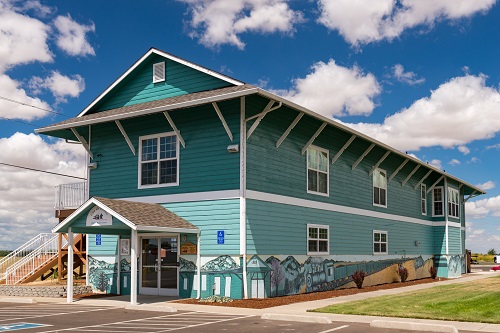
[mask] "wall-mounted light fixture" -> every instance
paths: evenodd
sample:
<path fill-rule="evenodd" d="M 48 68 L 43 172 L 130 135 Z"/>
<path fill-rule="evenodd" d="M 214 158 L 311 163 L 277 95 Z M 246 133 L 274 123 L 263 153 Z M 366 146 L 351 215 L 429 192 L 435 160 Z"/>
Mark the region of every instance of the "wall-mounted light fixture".
<path fill-rule="evenodd" d="M 416 240 L 415 242 L 415 246 L 419 246 L 420 245 L 420 241 Z"/>
<path fill-rule="evenodd" d="M 228 152 L 233 153 L 239 152 L 239 145 L 237 144 L 232 144 L 234 145 L 229 145 L 227 148 Z"/>

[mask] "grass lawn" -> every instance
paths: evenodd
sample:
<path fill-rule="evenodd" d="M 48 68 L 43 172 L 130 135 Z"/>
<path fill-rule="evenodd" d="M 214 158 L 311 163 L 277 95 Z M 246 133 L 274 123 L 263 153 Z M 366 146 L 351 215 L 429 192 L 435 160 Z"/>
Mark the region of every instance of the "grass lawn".
<path fill-rule="evenodd" d="M 345 303 L 312 310 L 316 312 L 344 314 L 367 315 L 395 317 L 446 320 L 491 323 L 500 323 L 500 276 L 478 280 L 467 284 L 462 283 L 435 287 L 429 289 L 391 296 L 385 296 L 359 301 Z"/>

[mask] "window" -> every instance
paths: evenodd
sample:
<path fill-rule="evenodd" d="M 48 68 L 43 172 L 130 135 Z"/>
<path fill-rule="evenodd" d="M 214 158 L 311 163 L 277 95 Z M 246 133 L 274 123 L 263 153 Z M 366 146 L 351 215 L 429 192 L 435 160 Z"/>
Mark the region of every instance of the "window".
<path fill-rule="evenodd" d="M 427 215 L 427 208 L 426 191 L 426 186 L 425 184 L 421 184 L 421 211 L 422 215 Z"/>
<path fill-rule="evenodd" d="M 459 218 L 459 194 L 458 190 L 450 188 L 448 188 L 448 215 L 451 217 Z"/>
<path fill-rule="evenodd" d="M 325 195 L 328 195 L 328 176 L 329 162 L 328 164 L 329 156 L 328 151 L 315 147 L 310 147 L 307 151 L 307 188 L 308 193 L 313 193 Z"/>
<path fill-rule="evenodd" d="M 141 137 L 139 138 L 140 144 L 139 175 L 139 188 L 156 187 L 178 185 L 179 153 L 179 144 L 175 134 L 167 133 L 159 134 Z"/>
<path fill-rule="evenodd" d="M 373 250 L 374 254 L 387 254 L 388 252 L 388 241 L 387 232 L 385 231 L 380 231 L 374 230 L 373 233 Z"/>
<path fill-rule="evenodd" d="M 377 169 L 373 173 L 373 205 L 387 207 L 387 179 L 385 170 Z"/>
<path fill-rule="evenodd" d="M 153 64 L 153 83 L 156 83 L 165 81 L 165 62 L 161 62 Z"/>
<path fill-rule="evenodd" d="M 308 248 L 307 255 L 322 254 L 329 254 L 329 226 L 308 224 L 307 226 L 308 230 Z"/>
<path fill-rule="evenodd" d="M 443 216 L 443 187 L 435 187 L 433 190 L 433 213 L 432 211 L 433 216 Z"/>

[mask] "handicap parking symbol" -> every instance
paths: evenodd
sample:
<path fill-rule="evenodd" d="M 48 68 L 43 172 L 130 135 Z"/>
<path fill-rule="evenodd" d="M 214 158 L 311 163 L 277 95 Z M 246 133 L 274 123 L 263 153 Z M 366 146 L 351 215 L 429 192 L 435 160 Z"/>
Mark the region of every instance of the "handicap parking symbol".
<path fill-rule="evenodd" d="M 29 323 L 22 323 L 0 324 L 0 332 L 14 331 L 17 330 L 28 329 L 42 327 L 47 325 L 43 324 Z"/>

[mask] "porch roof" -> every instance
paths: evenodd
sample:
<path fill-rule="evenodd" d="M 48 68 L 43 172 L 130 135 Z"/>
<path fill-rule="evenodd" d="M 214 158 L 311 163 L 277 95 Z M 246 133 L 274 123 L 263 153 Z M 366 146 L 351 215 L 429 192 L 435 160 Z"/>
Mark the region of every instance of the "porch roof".
<path fill-rule="evenodd" d="M 61 223 L 52 230 L 54 232 L 67 232 L 70 227 L 76 226 L 78 230 L 74 230 L 79 233 L 102 233 L 102 231 L 107 231 L 112 234 L 114 229 L 118 232 L 125 228 L 145 232 L 168 232 L 199 233 L 200 231 L 196 226 L 162 206 L 158 204 L 154 204 L 96 197 L 93 197 L 87 201 Z M 120 222 L 120 225 L 110 226 L 90 226 L 82 225 L 82 218 L 93 206 L 98 206 Z"/>

